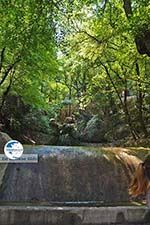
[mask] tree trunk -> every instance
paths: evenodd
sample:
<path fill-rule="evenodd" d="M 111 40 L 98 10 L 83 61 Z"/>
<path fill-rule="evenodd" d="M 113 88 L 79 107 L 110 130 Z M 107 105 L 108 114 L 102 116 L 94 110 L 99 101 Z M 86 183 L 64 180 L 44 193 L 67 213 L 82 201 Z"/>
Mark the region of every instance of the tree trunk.
<path fill-rule="evenodd" d="M 125 100 L 125 104 L 122 100 L 118 90 L 109 72 L 107 67 L 103 64 L 101 63 L 104 68 L 111 83 L 119 99 L 123 110 L 125 115 L 125 120 L 128 125 L 129 125 L 130 131 L 134 140 L 136 140 L 140 137 L 139 136 L 132 124 L 132 122 L 129 111 L 128 110 L 127 103 Z"/>
<path fill-rule="evenodd" d="M 138 63 L 136 63 L 136 72 L 138 76 L 138 90 L 137 101 L 139 120 L 142 131 L 143 132 L 145 137 L 149 136 L 148 135 L 148 132 L 144 121 L 143 112 L 143 100 L 144 96 L 141 89 L 142 88 L 140 80 L 140 71 Z"/>
<path fill-rule="evenodd" d="M 141 55 L 146 54 L 150 57 L 150 32 L 148 20 L 145 26 L 144 24 L 143 26 L 137 34 L 136 33 L 135 39 L 135 43 L 138 51 Z M 128 18 L 129 20 L 132 15 L 133 14 L 132 9 L 132 4 L 131 0 L 123 0 L 124 4 L 123 7 L 127 18 Z"/>
<path fill-rule="evenodd" d="M 13 70 L 10 76 L 10 79 L 9 84 L 6 89 L 2 95 L 2 99 L 0 107 L 0 113 L 2 113 L 2 110 L 7 97 L 9 93 L 12 86 L 13 81 L 13 77 L 15 73 L 15 70 Z"/>
<path fill-rule="evenodd" d="M 125 13 L 126 13 L 126 17 L 129 18 L 130 16 L 131 14 L 132 16 L 132 9 L 131 4 L 131 0 L 122 0 L 124 1 L 124 5 L 123 5 Z"/>

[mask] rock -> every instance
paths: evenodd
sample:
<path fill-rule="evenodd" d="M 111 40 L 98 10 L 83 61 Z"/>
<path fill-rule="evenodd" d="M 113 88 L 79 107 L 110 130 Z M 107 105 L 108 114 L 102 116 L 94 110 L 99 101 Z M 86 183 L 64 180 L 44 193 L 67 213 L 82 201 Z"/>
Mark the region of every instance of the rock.
<path fill-rule="evenodd" d="M 72 124 L 70 124 L 65 123 L 61 126 L 60 133 L 58 144 L 61 145 L 71 146 L 72 145 L 79 145 L 80 143 L 79 139 L 79 135 L 76 129 L 74 124 L 70 123 Z"/>
<path fill-rule="evenodd" d="M 68 117 L 65 118 L 65 123 L 70 124 L 75 123 L 75 118 L 72 116 Z"/>
<path fill-rule="evenodd" d="M 7 142 L 11 140 L 11 139 L 8 134 L 4 133 L 5 132 L 0 132 L 0 154 L 3 154 L 4 152 L 4 146 Z"/>
<path fill-rule="evenodd" d="M 79 140 L 73 137 L 68 134 L 64 134 L 59 137 L 58 145 L 63 146 L 76 146 L 80 145 L 80 144 Z"/>
<path fill-rule="evenodd" d="M 91 118 L 93 119 L 90 119 L 85 128 L 83 131 L 81 139 L 82 140 L 86 142 L 98 143 L 102 142 L 106 142 L 105 134 L 105 130 L 106 130 L 104 122 L 100 119 L 98 115 L 96 115 Z"/>
<path fill-rule="evenodd" d="M 20 139 L 23 143 L 28 144 L 46 145 L 56 145 L 58 141 L 59 137 L 60 125 L 56 122 L 54 118 L 51 118 L 49 121 L 49 126 L 47 129 L 45 126 L 45 130 L 43 129 L 40 130 L 35 128 L 34 131 L 33 129 L 27 130 L 25 135 L 22 135 Z M 35 125 L 33 126 L 35 127 Z"/>
<path fill-rule="evenodd" d="M 58 136 L 59 134 L 54 133 L 53 129 L 52 132 L 47 134 L 39 131 L 30 131 L 30 134 L 25 136 L 28 136 L 28 139 L 26 138 L 26 140 L 24 139 L 27 144 L 31 144 L 32 143 L 28 141 L 30 139 L 34 144 L 43 145 L 54 145 L 56 144 L 58 140 Z"/>
<path fill-rule="evenodd" d="M 5 132 L 0 132 L 0 154 L 4 154 L 4 147 L 7 142 L 11 140 L 11 139 L 8 134 L 4 133 Z M 5 174 L 5 172 L 7 168 L 7 164 L 5 164 L 1 163 L 0 166 L 0 188 L 3 181 L 3 178 Z"/>
<path fill-rule="evenodd" d="M 61 147 L 43 146 L 41 147 L 28 147 L 27 152 L 36 153 L 39 155 L 39 162 L 34 164 L 30 163 L 8 164 L 8 166 L 2 181 L 0 192 L 0 200 L 4 201 L 30 201 L 35 199 L 36 202 L 57 201 L 61 202 L 72 201 L 99 201 L 102 203 L 106 203 L 129 202 L 128 188 L 131 176 L 140 161 L 137 157 L 135 157 L 129 149 L 114 148 L 100 149 L 102 148 L 80 147 Z M 138 151 L 140 155 L 142 150 Z M 133 152 L 135 155 L 135 150 Z"/>
<path fill-rule="evenodd" d="M 49 121 L 51 126 L 51 124 L 53 124 L 57 123 L 56 122 L 55 118 L 51 118 Z"/>
<path fill-rule="evenodd" d="M 105 134 L 105 136 L 108 141 L 112 141 L 117 140 L 115 141 L 121 140 L 130 136 L 130 130 L 128 126 L 124 124 L 120 124 L 117 126 L 112 128 L 111 126 L 110 130 Z"/>
<path fill-rule="evenodd" d="M 123 127 L 123 125 L 121 126 L 117 128 L 116 127 L 115 136 L 117 140 L 120 139 L 118 140 L 123 139 L 130 136 L 130 130 L 128 126 L 124 125 Z"/>

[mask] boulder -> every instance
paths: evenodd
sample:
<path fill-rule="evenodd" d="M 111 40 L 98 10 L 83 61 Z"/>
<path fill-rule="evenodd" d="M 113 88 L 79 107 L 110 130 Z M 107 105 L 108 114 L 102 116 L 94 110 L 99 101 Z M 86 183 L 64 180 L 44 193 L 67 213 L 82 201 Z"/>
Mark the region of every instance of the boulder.
<path fill-rule="evenodd" d="M 96 115 L 92 117 L 93 118 L 89 120 L 84 130 L 83 130 L 81 139 L 85 142 L 90 142 L 95 143 L 106 142 L 105 134 L 106 128 L 105 123 L 100 119 L 98 115 Z"/>
<path fill-rule="evenodd" d="M 115 127 L 110 127 L 109 131 L 106 132 L 105 136 L 107 140 L 112 142 L 112 141 L 116 140 L 116 141 L 124 139 L 130 136 L 130 130 L 128 126 L 124 124 L 120 124 Z"/>
<path fill-rule="evenodd" d="M 54 118 L 51 118 L 49 122 L 49 126 L 47 129 L 45 126 L 45 131 L 43 127 L 40 131 L 40 129 L 36 129 L 36 127 L 33 131 L 33 126 L 31 131 L 31 129 L 26 131 L 26 134 L 21 136 L 22 137 L 18 140 L 21 140 L 23 143 L 28 144 L 47 145 L 56 145 L 58 141 L 59 135 L 59 129 L 60 131 L 59 125 L 55 120 Z"/>
<path fill-rule="evenodd" d="M 4 133 L 5 132 L 0 132 L 0 154 L 3 154 L 4 152 L 4 146 L 7 142 L 11 140 L 11 139 L 8 134 Z"/>
<path fill-rule="evenodd" d="M 47 134 L 48 133 L 44 133 L 39 131 L 30 131 L 30 134 L 25 136 L 29 137 L 28 138 L 27 140 L 27 138 L 25 139 L 24 137 L 24 143 L 29 144 L 33 143 L 39 145 L 55 145 L 57 143 L 58 139 L 58 135 L 56 133 L 52 132 Z M 32 140 L 32 142 L 30 141 L 29 140 L 29 139 Z"/>
<path fill-rule="evenodd" d="M 67 146 L 78 145 L 80 144 L 78 131 L 77 130 L 75 126 L 75 124 L 71 123 L 72 124 L 68 123 L 64 123 L 61 127 L 60 130 L 60 134 L 59 138 L 58 145 L 65 145 Z"/>
<path fill-rule="evenodd" d="M 79 140 L 73 137 L 68 134 L 64 134 L 59 137 L 58 145 L 63 146 L 76 146 L 80 145 L 80 144 Z"/>

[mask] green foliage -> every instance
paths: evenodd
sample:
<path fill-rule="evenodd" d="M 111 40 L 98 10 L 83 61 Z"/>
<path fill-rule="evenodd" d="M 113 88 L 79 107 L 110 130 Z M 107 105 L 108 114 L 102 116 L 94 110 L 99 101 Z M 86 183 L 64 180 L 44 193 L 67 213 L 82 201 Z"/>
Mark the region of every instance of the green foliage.
<path fill-rule="evenodd" d="M 25 115 L 23 120 L 22 123 L 22 129 L 25 129 L 33 131 L 39 131 L 44 133 L 48 133 L 49 131 L 49 118 L 50 120 L 49 116 L 43 114 L 45 113 L 41 110 L 35 110 L 31 109 L 29 113 Z"/>
<path fill-rule="evenodd" d="M 146 1 L 140 1 L 132 0 L 127 9 L 123 2 L 128 3 L 125 1 L 120 1 L 114 0 L 112 1 L 73 1 L 71 6 L 67 4 L 66 14 L 62 13 L 60 16 L 65 22 L 65 28 L 60 21 L 59 25 L 63 31 L 63 37 L 60 42 L 61 55 L 60 60 L 63 59 L 64 77 L 61 77 L 70 91 L 70 98 L 77 99 L 76 105 L 77 104 L 79 108 L 91 108 L 94 112 L 108 114 L 117 110 L 125 113 L 126 122 L 130 127 L 130 131 L 134 130 L 135 124 L 132 127 L 132 120 L 138 120 L 139 126 L 142 127 L 144 134 L 147 135 L 146 128 L 144 121 L 144 100 L 145 96 L 149 95 L 149 91 L 150 77 L 148 76 L 149 70 L 148 65 L 150 61 L 149 57 L 145 55 L 140 55 L 137 49 L 137 45 L 135 38 L 139 37 L 144 39 L 143 43 L 149 43 L 149 38 L 147 41 L 144 35 L 149 29 L 149 10 L 150 4 Z M 129 92 L 136 99 L 137 107 L 133 115 L 130 114 L 130 109 L 126 103 L 127 97 L 122 94 Z M 137 131 L 133 131 L 133 136 L 136 138 L 134 134 Z"/>
<path fill-rule="evenodd" d="M 149 106 L 147 99 L 149 95 L 150 79 L 149 73 L 150 69 L 149 65 L 150 61 L 149 54 L 141 55 L 135 38 L 145 39 L 143 42 L 148 49 L 149 45 L 149 36 L 146 40 L 145 36 L 150 30 L 149 22 L 150 20 L 150 5 L 148 0 L 132 0 L 130 5 L 126 8 L 126 0 L 116 0 L 110 1 L 104 0 L 98 0 L 46 1 L 42 0 L 38 1 L 9 0 L 0 2 L 0 12 L 1 14 L 0 29 L 0 95 L 1 105 L 3 106 L 8 94 L 20 96 L 26 104 L 32 105 L 32 108 L 40 108 L 47 112 L 47 114 L 56 118 L 63 105 L 67 103 L 71 108 L 75 107 L 78 114 L 81 109 L 90 109 L 92 113 L 96 113 L 104 115 L 123 111 L 130 127 L 135 117 L 130 115 L 130 109 L 126 103 L 127 99 L 121 94 L 128 91 L 133 95 L 136 100 L 136 111 L 142 128 L 145 114 L 144 110 L 147 110 Z M 39 117 L 41 116 L 41 124 L 48 124 L 46 117 L 31 112 L 28 117 L 36 124 Z"/>
<path fill-rule="evenodd" d="M 0 49 L 5 48 L 4 55 L 1 61 L 1 69 L 0 80 L 5 76 L 7 68 L 9 68 L 12 64 L 12 67 L 9 72 L 6 78 L 1 86 L 1 94 L 5 91 L 11 80 L 11 88 L 12 92 L 18 94 L 23 97 L 25 101 L 36 106 L 43 107 L 47 104 L 46 98 L 49 94 L 48 85 L 51 80 L 53 80 L 57 71 L 56 54 L 55 41 L 54 37 L 55 33 L 53 19 L 53 4 L 46 1 L 22 1 L 19 0 L 15 1 L 1 1 L 0 4 L 1 21 L 0 22 Z"/>

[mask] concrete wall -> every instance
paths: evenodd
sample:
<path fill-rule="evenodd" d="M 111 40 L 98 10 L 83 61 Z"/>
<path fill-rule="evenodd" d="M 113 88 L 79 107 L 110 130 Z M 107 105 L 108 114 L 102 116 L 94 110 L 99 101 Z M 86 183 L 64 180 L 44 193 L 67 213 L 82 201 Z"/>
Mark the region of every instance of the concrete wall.
<path fill-rule="evenodd" d="M 62 147 L 42 146 L 40 147 L 33 147 L 33 149 L 29 149 L 30 152 L 39 154 L 39 162 L 36 164 L 26 164 L 22 163 L 18 164 L 8 164 L 7 168 L 1 176 L 0 189 L 0 201 L 26 201 L 28 202 L 34 200 L 39 201 L 97 201 L 108 203 L 128 202 L 129 200 L 128 188 L 131 174 L 133 174 L 135 168 L 139 160 L 134 156 L 128 153 L 126 149 L 118 150 L 120 149 L 113 149 L 107 150 L 76 147 Z"/>
<path fill-rule="evenodd" d="M 150 225 L 150 212 L 144 207 L 99 207 L 101 208 L 93 207 L 61 207 L 39 206 L 0 206 L 0 225 L 82 225 L 123 225 Z"/>

